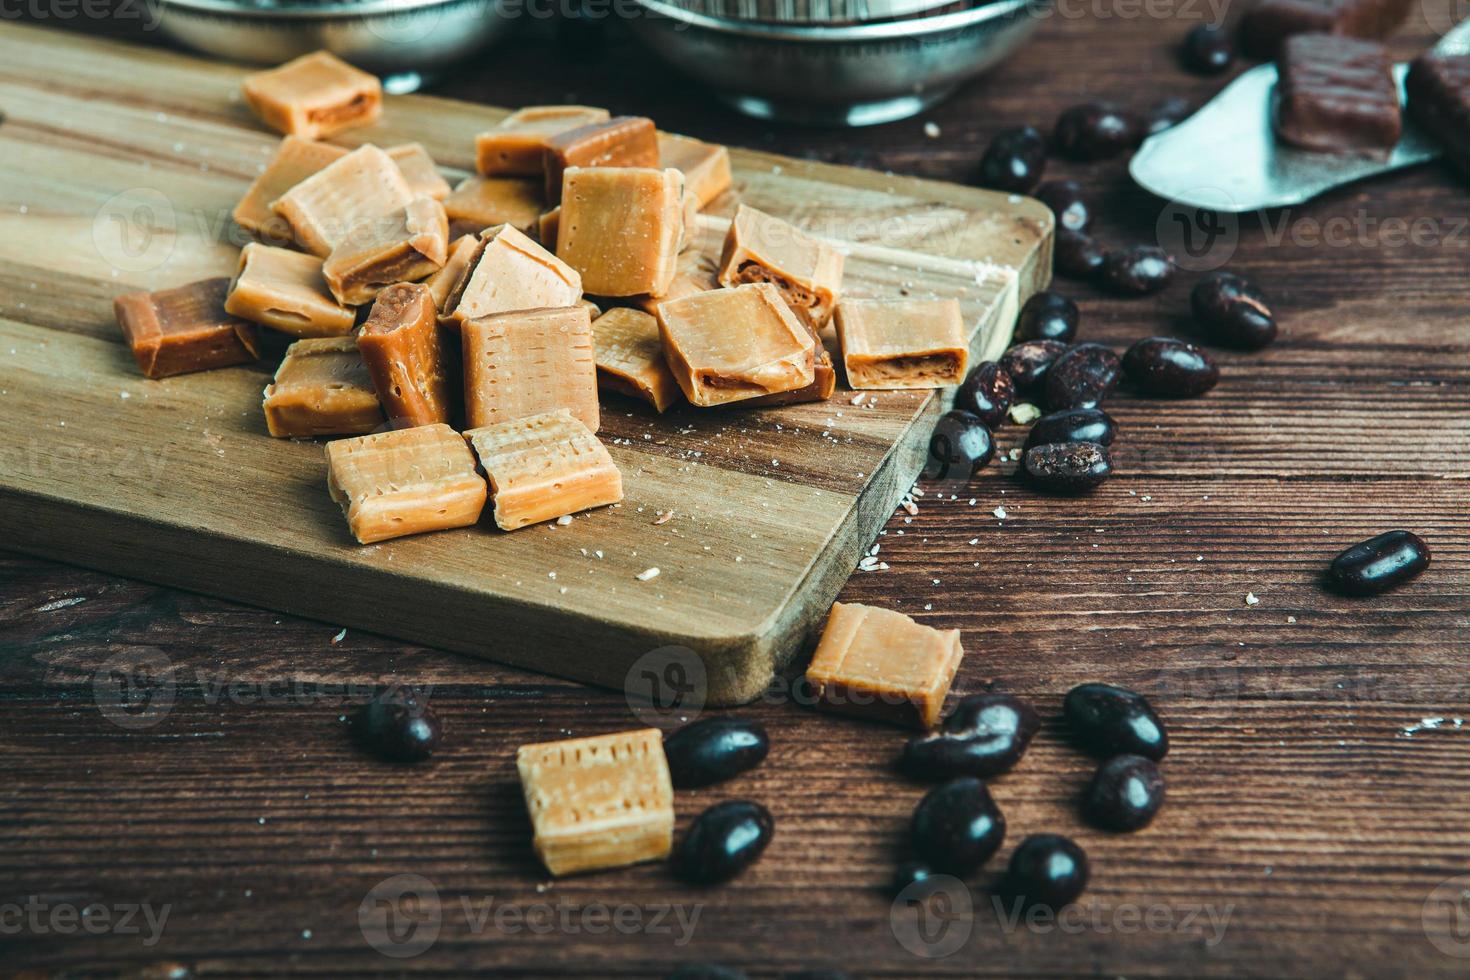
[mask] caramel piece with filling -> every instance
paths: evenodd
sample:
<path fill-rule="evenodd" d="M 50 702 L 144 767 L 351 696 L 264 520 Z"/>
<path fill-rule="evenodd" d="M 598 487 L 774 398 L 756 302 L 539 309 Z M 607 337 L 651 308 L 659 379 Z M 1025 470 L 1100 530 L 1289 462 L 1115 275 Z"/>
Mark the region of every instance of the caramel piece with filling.
<path fill-rule="evenodd" d="M 814 350 L 810 331 L 798 321 L 773 285 L 763 283 L 709 291 L 659 304 L 657 314 L 667 362 L 679 386 L 693 405 L 707 407 L 803 388 L 815 381 Z"/>
<path fill-rule="evenodd" d="M 568 169 L 558 228 L 556 255 L 580 273 L 584 289 L 595 296 L 622 297 L 644 294 L 663 296 L 674 279 L 683 232 L 682 177 L 676 170 L 601 167 Z"/>
<path fill-rule="evenodd" d="M 561 209 L 559 205 L 540 215 L 537 221 L 538 240 L 544 245 L 554 249 L 558 232 Z"/>
<path fill-rule="evenodd" d="M 558 876 L 583 871 L 613 868 L 667 857 L 671 850 L 674 818 L 672 783 L 659 729 L 642 730 L 522 746 L 517 753 L 517 766 L 534 834 L 532 847 L 550 872 Z"/>
<path fill-rule="evenodd" d="M 323 275 L 334 296 L 346 306 L 368 303 L 384 288 L 395 283 L 424 279 L 442 267 L 447 258 L 448 224 L 443 206 L 433 198 L 418 198 L 392 215 L 369 219 L 352 229 L 324 262 Z"/>
<path fill-rule="evenodd" d="M 423 284 L 428 288 L 436 308 L 443 313 L 450 296 L 458 282 L 468 269 L 472 260 L 478 255 L 480 239 L 474 235 L 463 235 L 455 240 L 449 247 L 444 265 L 425 280 Z"/>
<path fill-rule="evenodd" d="M 582 295 L 582 281 L 576 271 L 521 232 L 508 226 L 500 226 L 483 232 L 475 255 L 447 301 L 447 315 L 457 323 L 494 314 L 519 310 L 576 306 Z"/>
<path fill-rule="evenodd" d="M 661 166 L 677 169 L 684 175 L 686 189 L 697 201 L 696 211 L 705 207 L 733 184 L 728 147 L 672 134 L 658 133 L 657 138 Z"/>
<path fill-rule="evenodd" d="M 542 176 L 544 167 L 543 159 L 548 139 L 560 133 L 591 124 L 606 121 L 611 114 L 605 109 L 576 105 L 525 106 L 504 119 L 493 129 L 476 137 L 476 169 L 481 176 Z"/>
<path fill-rule="evenodd" d="M 838 306 L 836 324 L 849 386 L 856 389 L 919 389 L 961 384 L 965 376 L 968 362 L 968 346 L 964 323 L 957 299 L 936 300 L 846 301 Z"/>
<path fill-rule="evenodd" d="M 276 68 L 248 75 L 242 82 L 242 92 L 247 103 L 262 121 L 279 132 L 315 139 L 328 137 L 349 128 L 367 125 L 379 119 L 382 103 L 381 86 L 377 78 L 350 65 L 326 51 L 317 51 L 297 58 Z"/>
<path fill-rule="evenodd" d="M 288 222 L 297 241 L 304 249 L 324 258 L 356 227 L 366 221 L 387 216 L 407 206 L 414 198 L 401 170 L 387 154 L 375 146 L 365 145 L 339 159 L 293 187 L 272 204 L 273 210 Z"/>
<path fill-rule="evenodd" d="M 429 197 L 442 202 L 450 193 L 450 186 L 441 174 L 427 149 L 421 143 L 409 143 L 387 148 L 385 152 L 399 167 L 414 197 Z"/>
<path fill-rule="evenodd" d="M 444 202 L 447 214 L 457 229 L 476 232 L 492 226 L 509 225 L 521 231 L 528 232 L 535 228 L 543 206 L 541 190 L 538 181 L 515 178 L 484 178 L 472 176 L 461 182 Z"/>
<path fill-rule="evenodd" d="M 824 401 L 832 397 L 836 387 L 836 372 L 834 362 L 830 353 L 820 339 L 816 339 L 814 350 L 814 379 L 812 383 L 802 388 L 752 399 L 746 405 L 752 407 L 775 406 Z"/>
<path fill-rule="evenodd" d="M 251 242 L 242 251 L 239 268 L 225 302 L 225 309 L 233 315 L 299 337 L 317 337 L 338 336 L 349 333 L 355 325 L 355 311 L 339 304 L 331 295 L 323 275 L 323 260 L 307 254 Z"/>
<path fill-rule="evenodd" d="M 118 296 L 114 301 L 114 314 L 142 374 L 153 379 L 247 363 L 259 357 L 259 337 L 255 325 L 229 315 L 223 307 L 231 280 L 221 277 L 156 292 L 136 292 Z"/>
<path fill-rule="evenodd" d="M 499 527 L 507 531 L 622 501 L 622 478 L 606 449 L 589 428 L 565 409 L 561 409 L 465 431 L 489 479 L 494 499 L 494 518 Z"/>
<path fill-rule="evenodd" d="M 730 226 L 724 245 L 718 277 L 720 283 L 728 287 L 751 282 L 770 282 L 779 289 L 786 301 L 802 320 L 814 329 L 819 329 L 831 319 L 842 281 L 843 257 L 837 249 L 810 236 L 786 222 L 741 204 Z"/>
<path fill-rule="evenodd" d="M 291 344 L 270 385 L 265 388 L 263 405 L 269 433 L 275 437 L 306 437 L 343 434 L 354 435 L 372 432 L 383 424 L 383 414 L 368 371 L 352 337 L 301 339 Z"/>
<path fill-rule="evenodd" d="M 680 253 L 676 262 L 675 275 L 663 295 L 659 297 L 645 295 L 631 298 L 630 302 L 634 307 L 650 314 L 656 315 L 659 303 L 694 295 L 698 293 L 721 288 L 716 278 L 716 259 L 693 249 L 688 249 Z"/>
<path fill-rule="evenodd" d="M 271 204 L 296 185 L 347 154 L 347 149 L 290 135 L 283 138 L 271 160 L 251 184 L 232 214 L 237 225 L 254 235 L 272 242 L 287 244 L 295 241 L 289 223 L 271 209 Z"/>
<path fill-rule="evenodd" d="M 582 306 L 516 311 L 465 321 L 461 329 L 467 421 L 470 426 L 479 427 L 563 408 L 567 409 L 594 433 L 599 427 L 596 364 L 589 312 Z"/>
<path fill-rule="evenodd" d="M 565 171 L 573 167 L 590 168 L 598 167 L 655 168 L 660 167 L 657 131 L 652 121 L 644 117 L 629 117 L 623 116 L 560 133 L 548 139 L 544 157 L 546 202 L 553 206 L 561 202 Z"/>
<path fill-rule="evenodd" d="M 335 441 L 326 447 L 329 493 L 342 508 L 353 535 L 362 545 L 411 534 L 469 526 L 479 521 L 487 496 L 486 482 L 476 470 L 475 459 L 462 437 L 447 425 L 438 423 Z"/>
<path fill-rule="evenodd" d="M 932 728 L 940 718 L 942 706 L 963 655 L 959 630 L 940 631 L 920 624 L 901 613 L 864 605 L 835 603 L 805 677 L 822 706 L 834 712 L 925 729 Z"/>
<path fill-rule="evenodd" d="M 372 379 L 379 400 L 390 425 L 397 427 L 426 425 L 448 421 L 450 416 L 450 387 L 445 371 L 438 332 L 437 313 L 430 291 L 423 285 L 403 283 L 389 286 L 378 295 L 370 315 L 356 338 L 357 347 Z"/>
<path fill-rule="evenodd" d="M 664 358 L 663 345 L 656 317 L 638 310 L 616 307 L 592 322 L 598 381 L 600 388 L 649 402 L 661 414 L 679 397 L 679 388 Z"/>

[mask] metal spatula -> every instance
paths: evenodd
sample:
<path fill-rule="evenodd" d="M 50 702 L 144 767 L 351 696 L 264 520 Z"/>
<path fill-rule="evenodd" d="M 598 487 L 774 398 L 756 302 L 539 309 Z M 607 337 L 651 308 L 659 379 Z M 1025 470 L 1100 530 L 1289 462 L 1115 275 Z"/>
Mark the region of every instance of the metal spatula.
<path fill-rule="evenodd" d="M 1191 207 L 1224 212 L 1245 212 L 1304 202 L 1332 188 L 1375 175 L 1428 161 L 1442 154 L 1439 146 L 1406 119 L 1401 142 L 1385 157 L 1307 152 L 1278 143 L 1272 125 L 1272 96 L 1278 73 L 1275 64 L 1265 64 L 1243 73 L 1189 119 L 1145 141 L 1130 162 L 1130 172 L 1139 185 L 1162 198 Z M 1433 49 L 1440 55 L 1458 55 L 1470 52 L 1470 22 L 1466 20 L 1447 33 Z M 1394 66 L 1402 100 L 1403 80 L 1408 64 Z"/>

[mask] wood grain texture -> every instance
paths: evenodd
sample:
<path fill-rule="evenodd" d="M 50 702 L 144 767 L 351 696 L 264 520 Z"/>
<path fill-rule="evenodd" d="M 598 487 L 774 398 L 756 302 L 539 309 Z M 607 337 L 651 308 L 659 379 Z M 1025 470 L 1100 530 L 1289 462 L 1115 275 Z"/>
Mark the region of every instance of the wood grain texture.
<path fill-rule="evenodd" d="M 206 598 L 17 556 L 0 565 L 0 899 L 171 903 L 174 912 L 157 946 L 131 936 L 0 934 L 6 966 L 126 968 L 172 961 L 206 974 L 319 973 L 657 978 L 678 963 L 720 960 L 767 979 L 804 967 L 842 967 L 856 977 L 1394 977 L 1463 976 L 1467 960 L 1437 947 L 1453 936 L 1448 906 L 1428 901 L 1440 883 L 1470 871 L 1470 731 L 1451 722 L 1405 735 L 1425 717 L 1470 717 L 1470 440 L 1470 343 L 1464 324 L 1470 193 L 1438 164 L 1337 192 L 1288 215 L 1243 219 L 1229 266 L 1258 280 L 1282 314 L 1283 339 L 1261 354 L 1221 353 L 1222 385 L 1201 401 L 1159 404 L 1122 393 L 1108 406 L 1124 426 L 1118 476 L 1087 501 L 1043 499 L 1018 486 L 1005 463 L 891 521 L 879 541 L 889 570 L 854 576 L 841 599 L 892 606 L 965 636 L 960 692 L 997 688 L 1032 698 L 1049 721 L 1020 768 L 992 786 L 1011 826 L 1008 843 L 973 883 L 978 910 L 967 942 L 948 958 L 917 958 L 895 940 L 883 886 L 903 851 L 905 821 L 922 790 L 890 772 L 904 733 L 815 714 L 779 692 L 746 710 L 770 728 L 774 750 L 764 766 L 727 785 L 676 795 L 681 830 L 703 805 L 735 796 L 763 800 L 777 815 L 776 841 L 748 875 L 714 892 L 685 889 L 657 866 L 542 885 L 512 771 L 516 744 L 637 725 L 622 696 L 361 634 Z M 967 180 L 993 131 L 1024 122 L 1044 125 L 1082 96 L 1144 104 L 1157 93 L 1203 98 L 1221 83 L 1179 72 L 1173 46 L 1205 10 L 1185 3 L 1140 17 L 1108 3 L 1053 18 L 1018 57 L 929 115 L 943 133 L 928 139 L 918 120 L 855 133 L 772 127 L 723 113 L 616 37 L 602 59 L 567 58 L 533 34 L 441 87 L 441 94 L 513 104 L 566 96 L 653 115 L 667 128 L 766 150 L 932 177 Z M 1155 824 L 1138 836 L 1102 835 L 1080 823 L 1075 804 L 1092 764 L 1068 746 L 1055 719 L 1065 690 L 1088 679 L 1121 682 L 1149 694 L 1170 724 L 1169 802 Z M 1020 837 L 1044 830 L 1076 835 L 1095 866 L 1079 932 L 1005 930 L 987 893 Z M 338 720 L 368 685 L 394 678 L 428 685 L 453 734 L 437 763 L 414 771 L 377 765 L 354 751 Z M 545 903 L 701 906 L 693 937 L 476 928 L 488 898 L 519 909 Z M 1436 550 L 1432 568 L 1412 585 L 1376 600 L 1345 600 L 1319 587 L 1326 561 L 1344 545 L 1396 525 L 1419 530 Z M 365 944 L 357 913 L 370 888 L 404 872 L 431 878 L 448 909 L 438 943 L 413 959 L 389 960 Z M 1182 331 L 1190 276 L 1156 299 L 1124 302 L 1076 286 L 1086 337 L 1120 346 L 1148 333 Z M 1049 175 L 1079 178 L 1099 203 L 1099 231 L 1110 241 L 1154 240 L 1160 205 L 1130 186 L 1120 161 L 1087 167 L 1051 162 Z M 99 708 L 97 673 L 114 655 L 141 674 L 176 674 L 172 710 L 150 729 L 120 729 Z M 1422 13 L 1444 20 L 1451 5 L 1429 2 L 1393 44 L 1401 58 L 1430 42 Z M 1344 245 L 1310 245 L 1310 230 L 1334 221 L 1379 228 Z M 1383 223 L 1428 218 L 1439 240 L 1394 245 Z M 1113 912 L 1159 906 L 1153 928 Z M 1229 918 L 1219 943 L 1202 909 Z"/>

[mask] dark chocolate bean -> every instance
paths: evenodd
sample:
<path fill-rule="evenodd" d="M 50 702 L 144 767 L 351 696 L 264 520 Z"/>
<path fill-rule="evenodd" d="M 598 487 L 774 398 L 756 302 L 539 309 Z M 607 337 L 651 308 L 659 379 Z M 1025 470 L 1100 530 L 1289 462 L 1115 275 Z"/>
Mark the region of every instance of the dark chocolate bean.
<path fill-rule="evenodd" d="M 961 777 L 941 784 L 926 794 L 915 809 L 911 825 L 911 835 L 915 851 L 934 868 L 951 873 L 962 874 L 979 867 L 998 849 L 1004 838 L 1006 821 L 983 782 L 973 777 Z"/>
<path fill-rule="evenodd" d="M 896 868 L 890 887 L 893 894 L 899 894 L 910 890 L 907 897 L 918 898 L 931 892 L 937 883 L 935 882 L 936 872 L 927 864 L 921 861 L 905 861 Z"/>
<path fill-rule="evenodd" d="M 1016 344 L 1008 349 L 998 362 L 1003 370 L 1011 377 L 1017 391 L 1029 391 L 1039 386 L 1053 362 L 1069 348 L 1065 342 L 1050 340 L 1032 340 Z"/>
<path fill-rule="evenodd" d="M 1088 683 L 1072 688 L 1064 698 L 1064 714 L 1074 739 L 1083 750 L 1101 758 L 1124 753 L 1144 756 L 1156 760 L 1164 758 L 1169 748 L 1167 731 L 1146 697 L 1128 689 L 1100 683 Z"/>
<path fill-rule="evenodd" d="M 1084 343 L 1072 347 L 1053 362 L 1046 376 L 1046 402 L 1052 412 L 1074 408 L 1097 408 L 1117 386 L 1121 372 L 1121 362 L 1116 353 L 1104 345 L 1093 343 Z"/>
<path fill-rule="evenodd" d="M 1024 126 L 1000 131 L 992 140 L 981 160 L 979 182 L 982 187 L 1018 193 L 1027 193 L 1037 185 L 1045 166 L 1046 145 L 1044 137 L 1035 127 Z"/>
<path fill-rule="evenodd" d="M 1081 185 L 1075 179 L 1044 182 L 1037 190 L 1036 197 L 1053 211 L 1058 230 L 1064 229 L 1076 232 L 1087 232 L 1092 222 L 1092 213 L 1086 202 Z"/>
<path fill-rule="evenodd" d="M 1329 580 L 1336 589 L 1350 595 L 1363 596 L 1382 593 L 1417 576 L 1427 568 L 1431 558 L 1429 547 L 1419 536 L 1406 530 L 1396 530 L 1381 534 L 1346 549 L 1331 562 L 1328 574 Z"/>
<path fill-rule="evenodd" d="M 1277 324 L 1261 292 L 1245 278 L 1223 271 L 1217 271 L 1201 279 L 1194 287 L 1191 294 L 1191 306 L 1195 318 L 1206 330 L 1211 340 L 1237 348 L 1258 349 L 1271 343 L 1277 337 Z"/>
<path fill-rule="evenodd" d="M 1174 96 L 1165 99 L 1153 105 L 1144 116 L 1145 136 L 1152 136 L 1178 125 L 1194 113 L 1194 103 L 1182 97 Z"/>
<path fill-rule="evenodd" d="M 1010 376 L 993 361 L 985 361 L 972 369 L 957 391 L 954 407 L 974 415 L 993 429 L 1003 422 L 1014 397 L 1014 383 Z"/>
<path fill-rule="evenodd" d="M 686 881 L 708 884 L 726 881 L 740 874 L 761 855 L 773 835 L 774 823 L 771 813 L 763 806 L 753 801 L 735 800 L 716 804 L 697 816 L 673 854 L 675 874 Z"/>
<path fill-rule="evenodd" d="M 1035 834 L 1025 838 L 1012 854 L 1005 883 L 1005 891 L 1029 904 L 1058 909 L 1075 901 L 1085 889 L 1089 876 L 1089 862 L 1083 849 L 1069 838 L 1054 834 Z"/>
<path fill-rule="evenodd" d="M 988 464 L 994 456 L 995 444 L 992 432 L 981 419 L 967 411 L 953 410 L 940 417 L 931 436 L 928 457 L 924 470 L 924 477 L 931 480 L 966 480 L 977 470 Z"/>
<path fill-rule="evenodd" d="M 1111 445 L 1116 438 L 1117 426 L 1113 419 L 1101 409 L 1089 408 L 1085 409 L 1069 409 L 1044 415 L 1034 423 L 1024 444 L 1025 449 L 1053 443 L 1084 442 L 1105 446 Z"/>
<path fill-rule="evenodd" d="M 1044 492 L 1067 495 L 1084 494 L 1104 482 L 1112 473 L 1110 456 L 1105 448 L 1094 443 L 1070 442 L 1035 446 L 1025 451 L 1022 460 L 1022 472 L 1028 484 Z"/>
<path fill-rule="evenodd" d="M 1141 829 L 1152 820 L 1164 802 L 1165 784 L 1156 764 L 1150 759 L 1136 755 L 1118 755 L 1101 764 L 1084 794 L 1083 813 L 1090 822 L 1104 829 L 1127 832 Z"/>
<path fill-rule="evenodd" d="M 442 739 L 443 727 L 432 707 L 411 690 L 401 687 L 392 687 L 379 692 L 359 709 L 354 719 L 355 732 L 363 746 L 384 760 L 407 763 L 420 762 L 430 757 Z"/>
<path fill-rule="evenodd" d="M 1150 337 L 1138 341 L 1127 350 L 1122 360 L 1124 372 L 1140 390 L 1148 394 L 1169 397 L 1191 397 L 1201 395 L 1215 387 L 1219 379 L 1219 368 L 1211 356 L 1199 347 L 1177 339 L 1165 337 Z"/>
<path fill-rule="evenodd" d="M 1075 232 L 1065 229 L 1058 229 L 1055 234 L 1054 265 L 1056 272 L 1064 277 L 1076 280 L 1089 280 L 1095 278 L 1102 266 L 1106 253 L 1102 246 L 1090 236 L 1082 232 Z"/>
<path fill-rule="evenodd" d="M 682 789 L 705 786 L 725 780 L 754 767 L 764 760 L 769 750 L 769 739 L 763 726 L 757 722 L 736 717 L 710 717 L 685 726 L 665 737 L 664 747 L 674 787 Z"/>
<path fill-rule="evenodd" d="M 1067 297 L 1053 291 L 1042 291 L 1030 297 L 1022 307 L 1018 316 L 1014 336 L 1015 341 L 1040 340 L 1055 340 L 1070 343 L 1076 336 L 1080 314 L 1075 303 Z"/>
<path fill-rule="evenodd" d="M 1019 762 L 1040 726 L 1039 716 L 1029 704 L 1010 694 L 977 694 L 963 699 L 937 732 L 911 739 L 905 747 L 899 766 L 905 773 L 920 779 L 951 778 L 958 776 L 990 777 L 1010 770 Z"/>
<path fill-rule="evenodd" d="M 1137 245 L 1106 252 L 1097 274 L 1097 281 L 1116 294 L 1130 296 L 1143 296 L 1157 293 L 1169 285 L 1175 273 L 1175 265 L 1167 252 L 1157 246 Z"/>
<path fill-rule="evenodd" d="M 1135 114 L 1121 107 L 1107 103 L 1089 103 L 1068 108 L 1059 116 L 1053 134 L 1053 145 L 1061 155 L 1077 161 L 1094 161 L 1114 157 L 1136 145 L 1142 136 L 1142 124 Z"/>
<path fill-rule="evenodd" d="M 1197 25 L 1187 32 L 1182 48 L 1182 60 L 1185 67 L 1198 74 L 1213 75 L 1219 74 L 1229 69 L 1235 57 L 1235 46 L 1229 33 L 1222 25 L 1203 23 Z"/>

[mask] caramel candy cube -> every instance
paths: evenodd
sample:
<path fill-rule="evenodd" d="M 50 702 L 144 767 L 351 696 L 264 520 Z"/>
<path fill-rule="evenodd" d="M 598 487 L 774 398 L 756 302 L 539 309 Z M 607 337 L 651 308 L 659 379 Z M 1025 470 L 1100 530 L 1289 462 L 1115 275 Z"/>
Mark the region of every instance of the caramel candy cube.
<path fill-rule="evenodd" d="M 295 240 L 289 224 L 271 209 L 271 204 L 296 185 L 347 154 L 347 150 L 333 145 L 288 135 L 283 138 L 271 160 L 253 182 L 233 212 L 233 217 L 237 225 L 256 236 L 276 242 L 289 243 Z"/>
<path fill-rule="evenodd" d="M 673 134 L 659 133 L 657 137 L 661 166 L 677 169 L 684 175 L 686 190 L 697 202 L 698 210 L 705 207 L 732 185 L 731 163 L 727 147 Z"/>
<path fill-rule="evenodd" d="M 821 705 L 835 712 L 927 729 L 939 722 L 942 706 L 963 655 L 959 630 L 940 631 L 920 624 L 901 613 L 864 605 L 835 603 L 805 677 Z"/>
<path fill-rule="evenodd" d="M 603 389 L 647 401 L 661 414 L 679 397 L 679 388 L 664 358 L 663 345 L 656 317 L 642 311 L 625 308 L 615 308 L 593 320 L 592 326 L 599 386 Z"/>
<path fill-rule="evenodd" d="M 773 285 L 762 283 L 709 291 L 659 304 L 657 312 L 666 360 L 685 397 L 695 406 L 708 407 L 803 388 L 815 380 L 814 350 L 810 331 L 798 321 Z"/>
<path fill-rule="evenodd" d="M 493 129 L 476 138 L 476 164 L 478 173 L 484 176 L 541 176 L 543 172 L 543 157 L 549 138 L 563 132 L 607 120 L 611 114 L 605 109 L 576 105 L 527 106 L 507 117 Z"/>
<path fill-rule="evenodd" d="M 590 429 L 564 408 L 465 431 L 490 482 L 494 503 L 494 519 L 500 528 L 507 531 L 622 501 L 622 477 L 607 451 Z"/>
<path fill-rule="evenodd" d="M 562 201 L 564 172 L 572 167 L 590 168 L 594 167 L 655 168 L 660 167 L 657 131 L 651 119 L 643 117 L 617 117 L 560 133 L 548 139 L 544 159 L 546 201 L 553 206 Z"/>
<path fill-rule="evenodd" d="M 331 295 L 323 275 L 323 260 L 307 254 L 251 242 L 242 251 L 239 268 L 225 302 L 225 309 L 233 315 L 299 337 L 317 337 L 338 336 L 349 333 L 355 325 L 355 311 L 339 304 Z"/>
<path fill-rule="evenodd" d="M 417 284 L 400 283 L 389 287 L 378 295 L 370 315 L 356 338 L 357 347 L 371 377 L 379 400 L 390 425 L 397 427 L 420 426 L 449 421 L 450 414 L 450 388 L 445 370 L 438 332 L 437 311 L 428 287 Z"/>
<path fill-rule="evenodd" d="M 836 322 L 849 386 L 858 389 L 919 389 L 961 384 L 965 376 L 968 362 L 968 346 L 963 318 L 956 299 L 939 300 L 845 301 L 837 307 Z"/>
<path fill-rule="evenodd" d="M 276 437 L 308 437 L 324 435 L 356 435 L 371 432 L 383 425 L 384 419 L 371 377 L 352 337 L 331 337 L 299 340 L 291 344 L 270 385 L 265 388 L 263 406 L 270 435 Z"/>
<path fill-rule="evenodd" d="M 671 778 L 659 729 L 642 730 L 522 746 L 517 753 L 517 766 L 534 834 L 532 847 L 550 872 L 556 876 L 628 865 L 667 857 L 671 850 L 674 816 Z"/>
<path fill-rule="evenodd" d="M 538 239 L 541 243 L 554 249 L 558 232 L 561 209 L 559 205 L 545 212 L 538 217 L 537 224 Z"/>
<path fill-rule="evenodd" d="M 414 198 L 402 171 L 384 151 L 372 145 L 365 145 L 335 161 L 293 187 L 272 204 L 273 210 L 288 222 L 297 241 L 304 249 L 324 258 L 359 225 L 368 220 L 387 216 L 407 206 Z"/>
<path fill-rule="evenodd" d="M 248 75 L 242 83 L 242 90 L 247 103 L 263 122 L 280 132 L 315 139 L 327 137 L 352 127 L 367 125 L 377 120 L 381 112 L 382 92 L 378 78 L 355 68 L 326 51 L 318 51 L 297 58 L 273 69 Z"/>
<path fill-rule="evenodd" d="M 682 177 L 677 171 L 636 168 L 571 168 L 566 174 L 565 193 L 558 222 L 557 256 L 579 272 L 584 289 L 595 296 L 622 297 L 644 294 L 664 296 L 674 279 L 683 232 Z"/>
<path fill-rule="evenodd" d="M 439 171 L 432 157 L 421 143 L 409 143 L 387 148 L 385 152 L 399 167 L 414 197 L 429 197 L 442 202 L 450 193 L 450 186 Z"/>
<path fill-rule="evenodd" d="M 395 283 L 424 279 L 442 267 L 447 258 L 448 225 L 443 205 L 431 198 L 424 197 L 415 200 L 391 215 L 366 220 L 351 231 L 323 263 L 323 275 L 334 297 L 346 306 L 368 303 L 384 288 Z"/>
<path fill-rule="evenodd" d="M 837 249 L 806 234 L 790 224 L 741 203 L 731 224 L 725 241 L 718 278 L 725 287 L 754 282 L 770 282 L 778 288 L 786 301 L 802 320 L 814 329 L 819 329 L 830 320 L 840 290 L 844 258 Z"/>
<path fill-rule="evenodd" d="M 223 307 L 230 280 L 222 277 L 157 292 L 136 292 L 118 296 L 114 301 L 114 314 L 142 374 L 153 379 L 251 362 L 259 357 L 259 337 L 255 325 L 229 315 Z"/>
<path fill-rule="evenodd" d="M 335 441 L 326 447 L 329 493 L 341 506 L 356 541 L 367 544 L 406 535 L 473 525 L 479 520 L 487 497 L 486 481 L 476 470 L 475 459 L 462 437 L 447 425 L 438 423 Z"/>
<path fill-rule="evenodd" d="M 480 241 L 476 235 L 463 235 L 455 240 L 449 247 L 444 265 L 422 282 L 428 288 L 436 308 L 442 314 L 455 287 L 478 253 Z"/>
<path fill-rule="evenodd" d="M 461 329 L 467 423 L 473 428 L 563 408 L 568 410 L 594 433 L 599 427 L 596 364 L 589 311 L 579 305 L 561 308 L 517 311 L 465 321 Z"/>
<path fill-rule="evenodd" d="M 543 207 L 541 188 L 537 181 L 518 178 L 484 178 L 472 176 L 461 182 L 443 203 L 450 220 L 459 228 L 476 232 L 492 226 L 509 225 L 519 230 L 528 232 L 535 228 Z"/>
<path fill-rule="evenodd" d="M 631 298 L 630 302 L 634 307 L 650 314 L 656 315 L 659 303 L 694 295 L 698 293 L 721 288 L 716 279 L 716 260 L 694 249 L 685 249 L 678 257 L 673 278 L 662 296 L 656 297 L 645 295 Z"/>
<path fill-rule="evenodd" d="M 574 269 L 521 232 L 509 226 L 499 226 L 484 231 L 466 272 L 459 280 L 446 303 L 448 316 L 457 323 L 494 314 L 519 310 L 576 306 L 582 295 L 582 279 Z"/>

